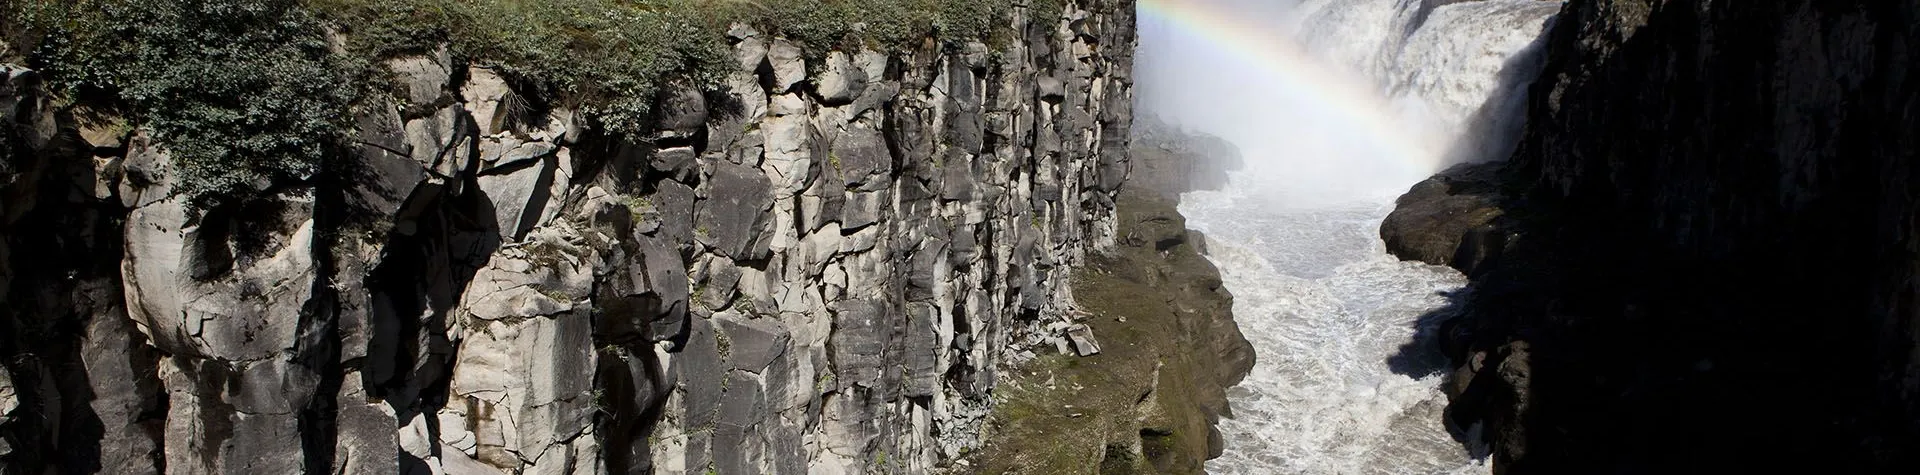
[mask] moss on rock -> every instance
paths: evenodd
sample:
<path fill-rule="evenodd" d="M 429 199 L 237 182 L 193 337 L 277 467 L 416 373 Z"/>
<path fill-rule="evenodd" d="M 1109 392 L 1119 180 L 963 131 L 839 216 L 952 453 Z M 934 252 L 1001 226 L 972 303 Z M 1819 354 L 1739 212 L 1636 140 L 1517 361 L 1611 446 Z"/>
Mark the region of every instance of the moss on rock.
<path fill-rule="evenodd" d="M 976 473 L 1068 474 L 1203 473 L 1203 461 L 1220 453 L 1212 424 L 1228 413 L 1224 392 L 1252 368 L 1252 349 L 1231 321 L 1231 296 L 1222 288 L 1217 269 L 1197 250 L 1172 199 L 1145 188 L 1124 190 L 1119 201 L 1121 242 L 1115 250 L 1089 256 L 1089 265 L 1074 273 L 1073 288 L 1085 323 L 1095 330 L 1102 353 L 1088 357 L 1054 354 L 1039 357 L 1016 369 L 1009 381 L 1000 387 L 989 428 L 991 444 L 971 460 Z"/>

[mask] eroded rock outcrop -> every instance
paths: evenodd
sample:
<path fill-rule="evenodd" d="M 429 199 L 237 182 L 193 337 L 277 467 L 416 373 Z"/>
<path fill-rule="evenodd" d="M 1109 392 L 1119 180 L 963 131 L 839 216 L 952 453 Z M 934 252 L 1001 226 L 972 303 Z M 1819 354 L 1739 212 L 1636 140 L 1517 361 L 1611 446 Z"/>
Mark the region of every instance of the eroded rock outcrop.
<path fill-rule="evenodd" d="M 9 470 L 114 473 L 917 473 L 938 470 L 981 443 L 981 430 L 1006 360 L 1017 351 L 1059 339 L 1070 304 L 1067 275 L 1091 250 L 1116 243 L 1116 194 L 1127 177 L 1134 5 L 1126 1 L 1069 2 L 1059 17 L 1035 18 L 1018 8 L 997 44 L 926 45 L 899 52 L 825 49 L 737 26 L 729 34 L 738 65 L 719 92 L 675 88 L 661 95 L 651 136 L 617 139 L 600 134 L 563 107 L 530 109 L 498 72 L 439 52 L 388 61 L 397 90 L 357 108 L 357 136 L 313 177 L 265 186 L 251 199 L 197 207 L 177 195 L 166 144 L 137 130 L 99 122 L 41 94 L 33 72 L 9 67 L 0 98 L 4 221 L 0 221 L 1 344 L 0 459 Z"/>
<path fill-rule="evenodd" d="M 1226 444 L 1215 424 L 1231 414 L 1225 391 L 1242 380 L 1254 367 L 1254 349 L 1232 318 L 1232 299 L 1214 265 L 1204 256 L 1204 236 L 1188 229 L 1176 207 L 1180 194 L 1215 183 L 1239 163 L 1238 151 L 1212 137 L 1182 134 L 1148 135 L 1134 145 L 1135 173 L 1119 193 L 1117 246 L 1092 253 L 1072 277 L 1076 304 L 1068 320 L 1048 325 L 1057 336 L 1050 347 L 1037 349 L 1003 381 L 991 424 L 993 446 L 971 458 L 980 473 L 1014 473 L 1187 474 L 1204 472 L 1204 461 L 1222 455 Z"/>

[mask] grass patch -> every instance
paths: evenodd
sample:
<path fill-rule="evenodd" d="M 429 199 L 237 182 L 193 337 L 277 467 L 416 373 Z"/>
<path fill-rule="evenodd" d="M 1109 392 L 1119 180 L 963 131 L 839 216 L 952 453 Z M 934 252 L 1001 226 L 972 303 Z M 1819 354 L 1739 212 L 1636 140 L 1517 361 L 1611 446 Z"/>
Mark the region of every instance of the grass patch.
<path fill-rule="evenodd" d="M 1140 473 L 1199 473 L 1207 450 L 1208 419 L 1205 406 L 1224 399 L 1223 389 L 1212 381 L 1215 361 L 1208 353 L 1207 309 L 1225 311 L 1231 300 L 1202 283 L 1218 279 L 1214 269 L 1191 246 L 1180 245 L 1163 254 L 1152 242 L 1126 243 L 1107 254 L 1094 254 L 1071 276 L 1075 297 L 1100 343 L 1102 354 L 1088 357 L 1054 354 L 1051 348 L 1035 350 L 1046 353 L 1013 370 L 995 392 L 996 403 L 988 425 L 990 445 L 970 456 L 979 473 L 1085 473 L 1094 466 L 1102 475 Z M 1122 194 L 1121 234 L 1138 233 L 1176 213 L 1170 203 Z"/>

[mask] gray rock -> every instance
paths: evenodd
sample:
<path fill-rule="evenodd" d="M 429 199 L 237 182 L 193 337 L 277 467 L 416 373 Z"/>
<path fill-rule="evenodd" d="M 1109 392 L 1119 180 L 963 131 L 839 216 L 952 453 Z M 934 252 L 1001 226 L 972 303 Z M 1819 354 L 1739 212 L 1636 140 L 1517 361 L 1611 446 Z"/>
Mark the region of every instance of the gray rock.
<path fill-rule="evenodd" d="M 696 204 L 696 221 L 700 224 L 695 233 L 700 242 L 715 249 L 722 255 L 738 261 L 763 259 L 768 257 L 770 240 L 766 228 L 771 217 L 772 196 L 770 192 L 771 184 L 765 175 L 755 169 L 740 165 L 721 163 L 714 166 L 713 174 L 707 185 L 708 198 Z"/>
<path fill-rule="evenodd" d="M 658 183 L 655 192 L 647 197 L 657 214 L 660 225 L 656 235 L 671 243 L 677 243 L 676 249 L 682 246 L 689 246 L 696 240 L 695 212 L 696 204 L 695 191 L 687 185 L 672 181 Z"/>
<path fill-rule="evenodd" d="M 713 320 L 719 335 L 728 345 L 724 356 L 731 368 L 756 373 L 764 373 L 773 362 L 790 349 L 791 336 L 785 327 L 775 320 L 763 318 L 753 318 L 730 312 L 722 312 L 714 315 Z"/>
<path fill-rule="evenodd" d="M 1076 324 L 1068 327 L 1065 331 L 1067 337 L 1077 355 L 1083 357 L 1099 354 L 1100 350 L 1097 340 L 1095 340 L 1091 327 L 1084 324 Z"/>
<path fill-rule="evenodd" d="M 408 56 L 387 60 L 387 68 L 393 72 L 407 93 L 405 97 L 410 105 L 431 107 L 440 101 L 447 94 L 451 73 L 445 65 L 443 54 L 432 57 L 428 56 Z"/>
<path fill-rule="evenodd" d="M 171 157 L 161 146 L 152 142 L 151 137 L 144 133 L 137 133 L 130 140 L 127 156 L 122 163 L 122 171 L 125 175 L 119 184 L 118 194 L 122 205 L 129 208 L 135 208 L 147 206 L 168 198 L 172 195 L 172 179 Z"/>
<path fill-rule="evenodd" d="M 773 81 L 770 91 L 776 94 L 783 94 L 789 92 L 797 85 L 806 80 L 806 65 L 802 49 L 786 39 L 781 38 L 772 40 L 766 53 L 766 60 L 771 64 Z"/>
<path fill-rule="evenodd" d="M 886 198 L 885 192 L 848 192 L 846 196 L 846 200 L 840 220 L 842 224 L 841 228 L 843 232 L 851 232 L 880 222 L 882 207 L 886 204 L 882 201 Z"/>
<path fill-rule="evenodd" d="M 848 54 L 841 51 L 833 51 L 828 54 L 825 61 L 825 68 L 817 79 L 816 89 L 824 105 L 836 106 L 850 103 L 864 92 L 868 79 L 866 71 L 856 66 Z"/>
<path fill-rule="evenodd" d="M 813 178 L 809 187 L 800 194 L 797 210 L 800 226 L 798 231 L 805 233 L 815 232 L 827 223 L 839 221 L 843 211 L 845 199 L 845 187 L 840 179 L 841 171 L 833 166 L 815 167 L 819 175 Z"/>
<path fill-rule="evenodd" d="M 405 124 L 405 140 L 412 158 L 438 177 L 445 179 L 464 176 L 474 170 L 477 165 L 477 145 L 475 138 L 479 131 L 474 124 L 474 119 L 458 106 L 447 106 L 427 117 L 408 120 Z"/>
<path fill-rule="evenodd" d="M 558 197 L 553 195 L 557 184 L 564 188 L 570 166 L 569 161 L 557 156 L 550 156 L 529 162 L 525 166 L 518 168 L 498 168 L 480 176 L 476 182 L 492 205 L 501 238 L 506 241 L 517 241 L 529 231 L 543 222 L 549 206 L 558 206 Z"/>
<path fill-rule="evenodd" d="M 398 474 L 399 441 L 395 429 L 398 425 L 393 409 L 386 403 L 370 403 L 357 374 L 349 374 L 343 380 L 344 384 L 337 402 L 339 408 L 334 420 L 337 441 L 334 466 L 343 473 Z M 460 459 L 466 459 L 455 451 L 447 451 Z"/>
<path fill-rule="evenodd" d="M 892 166 L 893 160 L 881 132 L 856 123 L 849 126 L 844 133 L 835 139 L 830 149 L 830 162 L 844 179 L 847 188 L 863 191 L 878 191 L 891 185 Z"/>
<path fill-rule="evenodd" d="M 656 126 L 659 130 L 659 136 L 664 139 L 674 139 L 689 138 L 705 127 L 709 116 L 709 111 L 704 97 L 699 90 L 691 88 L 675 88 L 663 95 L 660 105 Z"/>
<path fill-rule="evenodd" d="M 697 178 L 699 171 L 695 150 L 691 147 L 675 147 L 656 151 L 649 162 L 649 168 L 654 171 L 664 173 L 668 178 L 683 183 L 691 183 Z"/>
<path fill-rule="evenodd" d="M 78 201 L 117 200 L 127 209 L 123 245 L 122 275 L 88 304 L 79 358 L 88 368 L 92 412 L 116 431 L 101 438 L 102 472 L 287 473 L 305 470 L 315 441 L 306 409 L 333 405 L 332 469 L 344 473 L 556 474 L 563 473 L 793 473 L 929 472 L 977 445 L 1002 363 L 1019 360 L 1012 350 L 1065 332 L 1032 328 L 1033 315 L 1064 307 L 1065 274 L 1091 249 L 1114 242 L 1113 185 L 1128 172 L 1126 125 L 1130 118 L 1128 22 L 1068 5 L 1076 34 L 1013 24 L 1028 33 L 995 56 L 981 43 L 888 54 L 812 51 L 737 24 L 729 33 L 738 67 L 712 92 L 670 86 L 658 98 L 656 129 L 616 156 L 577 144 L 587 126 L 568 108 L 535 118 L 497 70 L 454 70 L 443 53 L 391 61 L 404 97 L 366 104 L 342 189 L 278 189 L 263 202 L 209 212 L 191 210 L 172 195 L 171 158 L 145 135 L 115 136 L 116 128 L 58 122 L 42 98 L 16 93 L 39 82 L 8 67 L 0 108 L 32 149 L 65 139 L 100 156 L 52 170 Z M 5 184 L 0 235 L 27 211 L 59 215 L 18 196 L 39 196 L 32 182 Z M 0 417 L 68 419 L 2 395 Z M 0 266 L 0 288 L 42 288 L 28 276 Z M 316 210 L 352 218 L 345 224 L 313 219 Z"/>
<path fill-rule="evenodd" d="M 87 320 L 86 337 L 81 342 L 80 361 L 86 368 L 87 381 L 94 396 L 88 405 L 103 426 L 109 428 L 99 439 L 98 462 L 102 473 L 160 473 L 161 423 L 148 417 L 162 411 L 165 404 L 158 375 L 158 354 L 145 345 L 144 339 L 123 311 L 124 298 L 110 280 L 85 280 L 75 291 L 79 307 L 91 315 Z M 18 404 L 6 372 L 0 369 L 0 424 L 4 424 Z"/>
<path fill-rule="evenodd" d="M 840 242 L 841 246 L 839 251 L 844 254 L 862 253 L 875 248 L 881 236 L 880 228 L 875 227 L 867 227 L 846 236 Z"/>
<path fill-rule="evenodd" d="M 485 267 L 478 270 L 454 313 L 456 317 L 466 317 L 489 321 L 522 319 L 529 317 L 558 315 L 575 309 L 575 300 L 590 294 L 594 281 L 594 270 L 588 263 L 596 259 L 590 250 L 570 245 L 558 235 L 561 231 L 542 228 L 542 232 L 529 236 L 528 242 L 503 248 L 490 258 Z"/>
<path fill-rule="evenodd" d="M 737 292 L 737 287 L 742 276 L 741 270 L 730 261 L 721 257 L 715 257 L 709 264 L 709 274 L 700 292 L 702 300 L 711 308 L 722 308 L 732 301 Z"/>
<path fill-rule="evenodd" d="M 757 424 L 766 414 L 766 402 L 761 385 L 752 375 L 736 370 L 726 373 L 728 383 L 720 405 L 718 423 L 713 434 L 713 456 L 717 474 L 733 474 L 748 475 L 766 473 L 761 467 L 765 461 L 764 437 L 759 437 Z"/>
<path fill-rule="evenodd" d="M 976 188 L 974 167 L 972 157 L 956 149 L 950 149 L 942 165 L 943 173 L 941 183 L 943 184 L 941 198 L 955 201 L 975 199 L 974 193 Z"/>
<path fill-rule="evenodd" d="M 460 89 L 460 95 L 479 135 L 493 135 L 506 130 L 515 111 L 513 101 L 520 100 L 510 88 L 504 78 L 491 68 L 483 67 L 468 67 L 466 80 Z"/>
<path fill-rule="evenodd" d="M 362 217 L 391 217 L 398 213 L 407 199 L 426 178 L 426 171 L 406 154 L 405 135 L 400 125 L 397 111 L 390 106 L 363 113 L 360 118 L 360 144 L 353 158 L 358 162 L 350 169 L 355 171 L 353 178 L 345 181 L 349 189 L 350 206 Z"/>
<path fill-rule="evenodd" d="M 881 376 L 884 355 L 883 350 L 887 315 L 884 302 L 875 300 L 849 300 L 832 304 L 834 331 L 829 339 L 831 346 L 830 358 L 841 384 L 857 384 L 867 387 L 877 387 Z"/>
<path fill-rule="evenodd" d="M 1050 76 L 1041 76 L 1036 79 L 1036 89 L 1042 100 L 1057 104 L 1064 99 L 1064 83 L 1060 79 Z"/>
<path fill-rule="evenodd" d="M 649 328 L 654 341 L 660 341 L 676 337 L 682 333 L 687 319 L 691 292 L 685 263 L 679 251 L 672 243 L 660 238 L 642 238 L 639 249 L 643 252 L 646 288 L 660 299 L 659 312 L 649 319 Z"/>
<path fill-rule="evenodd" d="M 713 323 L 704 318 L 694 318 L 691 323 L 685 346 L 673 359 L 674 371 L 681 381 L 685 394 L 681 400 L 685 405 L 685 427 L 692 431 L 712 428 L 716 422 L 722 393 L 722 381 L 727 373 L 726 366 L 722 359 Z"/>
<path fill-rule="evenodd" d="M 982 112 L 981 99 L 973 70 L 962 64 L 953 63 L 948 70 L 949 89 L 946 120 L 945 139 L 954 146 L 969 153 L 981 154 L 984 143 L 984 123 Z"/>
<path fill-rule="evenodd" d="M 808 179 L 814 176 L 814 168 L 826 150 L 820 150 L 822 144 L 808 116 L 803 115 L 772 116 L 764 121 L 762 132 L 765 142 L 765 159 L 762 166 L 777 191 L 783 195 L 801 191 L 806 187 Z"/>
<path fill-rule="evenodd" d="M 12 382 L 11 371 L 0 368 L 0 424 L 11 420 L 14 412 L 19 406 L 18 392 Z"/>
<path fill-rule="evenodd" d="M 553 156 L 559 151 L 559 147 L 553 143 L 541 141 L 527 142 L 522 143 L 516 140 L 509 138 L 505 144 L 511 144 L 511 147 L 502 147 L 502 153 L 491 160 L 487 160 L 483 151 L 483 162 L 488 162 L 485 167 L 481 169 L 482 173 L 490 172 L 498 168 L 509 168 L 522 165 L 528 162 L 537 161 Z"/>
<path fill-rule="evenodd" d="M 735 24 L 729 35 L 739 41 L 734 48 L 734 58 L 741 71 L 754 72 L 766 61 L 769 47 L 767 41 L 760 36 L 758 32 L 742 24 Z"/>
<path fill-rule="evenodd" d="M 299 319 L 286 317 L 307 314 L 316 286 L 311 198 L 300 193 L 261 198 L 275 212 L 250 217 L 250 223 L 236 223 L 231 216 L 196 217 L 188 227 L 189 213 L 176 198 L 139 208 L 129 214 L 126 230 L 128 264 L 122 267 L 129 316 L 141 323 L 158 348 L 179 357 L 204 356 L 233 361 L 258 361 L 292 348 L 297 340 Z"/>
<path fill-rule="evenodd" d="M 938 355 L 941 351 L 937 330 L 939 316 L 937 307 L 930 303 L 921 302 L 907 304 L 908 323 L 900 354 L 896 361 L 903 371 L 904 386 L 902 395 L 906 397 L 925 397 L 934 395 L 940 390 L 942 373 L 938 366 Z"/>

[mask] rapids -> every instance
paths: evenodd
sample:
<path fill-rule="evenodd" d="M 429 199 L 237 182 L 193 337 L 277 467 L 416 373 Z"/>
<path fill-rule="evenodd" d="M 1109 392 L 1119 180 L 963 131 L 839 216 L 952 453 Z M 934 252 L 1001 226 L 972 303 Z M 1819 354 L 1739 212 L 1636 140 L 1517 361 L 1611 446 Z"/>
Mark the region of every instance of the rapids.
<path fill-rule="evenodd" d="M 1401 261 L 1386 254 L 1376 231 L 1398 193 L 1446 163 L 1504 158 L 1519 127 L 1527 87 L 1539 69 L 1537 40 L 1561 4 L 1556 0 L 1305 0 L 1279 3 L 1242 0 L 1184 0 L 1192 8 L 1240 9 L 1274 17 L 1267 22 L 1291 48 L 1305 49 L 1321 67 L 1370 82 L 1400 130 L 1367 130 L 1324 118 L 1338 115 L 1297 99 L 1302 91 L 1262 91 L 1254 68 L 1234 68 L 1234 57 L 1209 53 L 1214 48 L 1178 26 L 1142 17 L 1141 108 L 1169 121 L 1228 139 L 1243 150 L 1247 164 L 1224 190 L 1187 194 L 1180 208 L 1191 226 L 1206 233 L 1211 254 L 1235 300 L 1235 317 L 1258 353 L 1258 363 L 1245 382 L 1229 391 L 1235 417 L 1221 421 L 1227 453 L 1207 465 L 1216 474 L 1331 474 L 1484 473 L 1488 471 L 1443 427 L 1438 356 L 1428 343 L 1414 341 L 1419 325 L 1431 325 L 1466 279 L 1450 269 Z M 1419 134 L 1442 137 L 1412 158 L 1373 146 L 1384 134 Z M 1223 90 L 1240 91 L 1228 100 L 1194 105 L 1197 98 Z M 1381 170 L 1405 170 L 1404 163 L 1424 164 L 1407 174 Z"/>

